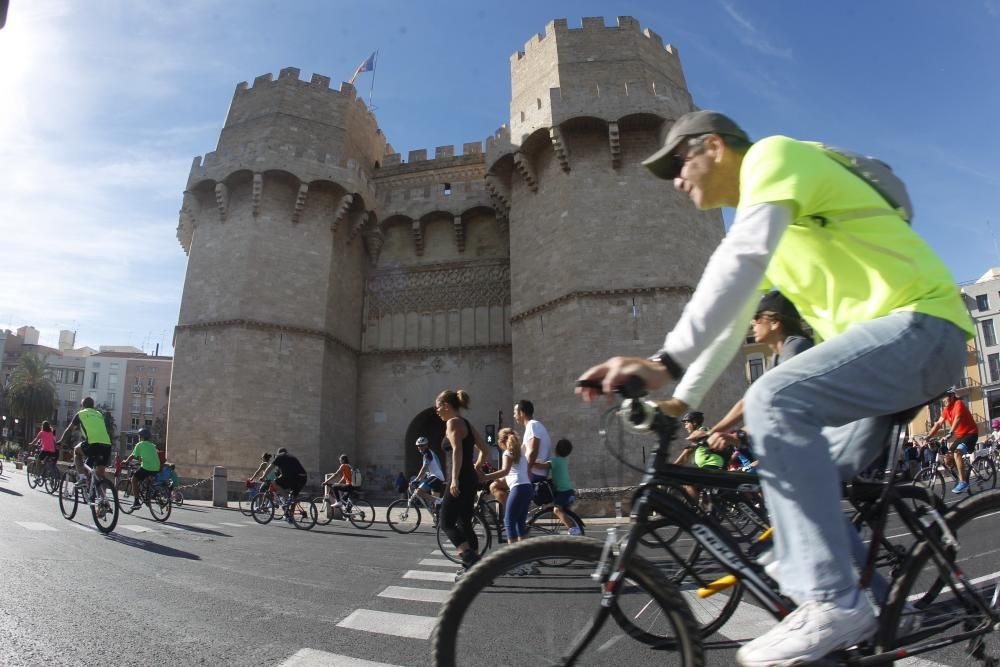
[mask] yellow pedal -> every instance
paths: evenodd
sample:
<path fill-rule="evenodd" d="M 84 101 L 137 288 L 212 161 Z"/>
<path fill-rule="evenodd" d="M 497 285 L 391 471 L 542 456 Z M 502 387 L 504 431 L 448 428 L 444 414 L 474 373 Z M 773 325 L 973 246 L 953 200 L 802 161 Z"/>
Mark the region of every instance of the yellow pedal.
<path fill-rule="evenodd" d="M 706 598 L 728 588 L 735 586 L 738 580 L 734 575 L 726 575 L 708 584 L 706 587 L 698 589 L 697 594 L 700 598 Z"/>
<path fill-rule="evenodd" d="M 773 527 L 770 527 L 762 533 L 758 538 L 757 541 L 760 542 L 770 539 L 773 532 Z"/>

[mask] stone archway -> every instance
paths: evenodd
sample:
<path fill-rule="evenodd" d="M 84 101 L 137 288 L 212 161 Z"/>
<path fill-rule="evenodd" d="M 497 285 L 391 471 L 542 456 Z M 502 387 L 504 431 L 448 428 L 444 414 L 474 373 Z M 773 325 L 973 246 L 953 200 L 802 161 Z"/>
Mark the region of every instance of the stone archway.
<path fill-rule="evenodd" d="M 430 449 L 436 453 L 441 461 L 443 469 L 445 465 L 445 458 L 441 449 L 441 443 L 445 436 L 445 424 L 438 416 L 433 406 L 420 411 L 411 421 L 406 431 L 404 447 L 405 476 L 411 476 L 417 473 L 422 464 L 420 459 L 419 452 L 415 446 L 416 439 L 422 436 L 428 438 L 430 445 Z"/>

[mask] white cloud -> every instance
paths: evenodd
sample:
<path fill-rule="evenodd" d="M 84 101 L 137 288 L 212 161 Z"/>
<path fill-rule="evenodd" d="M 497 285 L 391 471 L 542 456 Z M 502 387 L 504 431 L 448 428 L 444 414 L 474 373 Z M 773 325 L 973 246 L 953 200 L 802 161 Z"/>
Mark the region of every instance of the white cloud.
<path fill-rule="evenodd" d="M 794 59 L 791 49 L 777 47 L 748 19 L 741 14 L 729 2 L 722 2 L 722 6 L 731 19 L 739 26 L 739 38 L 743 44 L 765 55 L 776 57 L 790 61 Z"/>

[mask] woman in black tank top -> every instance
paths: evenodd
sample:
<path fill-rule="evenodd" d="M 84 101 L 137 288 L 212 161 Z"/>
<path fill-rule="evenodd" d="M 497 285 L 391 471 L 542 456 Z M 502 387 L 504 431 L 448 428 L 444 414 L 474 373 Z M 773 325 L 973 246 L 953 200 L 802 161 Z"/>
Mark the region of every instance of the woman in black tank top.
<path fill-rule="evenodd" d="M 459 552 L 466 570 L 479 560 L 478 543 L 472 524 L 476 493 L 479 485 L 477 469 L 488 456 L 485 444 L 465 418 L 458 411 L 469 406 L 469 395 L 462 390 L 455 391 L 445 390 L 437 397 L 435 405 L 437 414 L 446 424 L 446 435 L 452 450 L 450 483 L 442 504 L 440 517 L 442 528 Z M 478 447 L 480 451 L 478 458 L 473 461 L 474 451 Z"/>

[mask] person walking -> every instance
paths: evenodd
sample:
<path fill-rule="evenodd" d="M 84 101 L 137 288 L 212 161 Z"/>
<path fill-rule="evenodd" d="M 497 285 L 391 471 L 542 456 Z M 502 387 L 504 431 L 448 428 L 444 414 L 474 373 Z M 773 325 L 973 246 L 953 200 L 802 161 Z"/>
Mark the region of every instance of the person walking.
<path fill-rule="evenodd" d="M 774 135 L 755 142 L 732 119 L 715 111 L 695 111 L 676 119 L 661 149 L 643 163 L 655 176 L 668 180 L 699 209 L 737 208 L 731 227 L 710 259 L 683 313 L 652 358 L 614 357 L 585 371 L 579 380 L 599 384 L 609 394 L 629 377 L 639 377 L 651 391 L 693 373 L 685 393 L 677 392 L 662 408 L 673 417 L 695 408 L 741 346 L 761 291 L 777 284 L 823 342 L 760 377 L 745 394 L 745 415 L 759 461 L 759 476 L 772 519 L 782 590 L 799 605 L 778 624 L 740 648 L 735 659 L 745 667 L 785 667 L 808 663 L 871 638 L 877 624 L 874 609 L 861 589 L 851 552 L 858 533 L 846 530 L 840 512 L 841 480 L 851 478 L 881 454 L 892 428 L 894 414 L 933 399 L 935 391 L 960 375 L 974 328 L 950 271 L 911 226 L 902 185 L 888 170 L 881 173 L 897 190 L 895 198 L 877 189 L 845 160 L 817 144 Z M 595 400 L 599 391 L 585 385 L 576 389 L 584 400 Z"/>
<path fill-rule="evenodd" d="M 477 470 L 488 457 L 488 451 L 482 438 L 462 415 L 461 410 L 469 407 L 470 398 L 465 390 L 443 390 L 435 400 L 436 413 L 446 426 L 446 437 L 451 449 L 451 477 L 440 511 L 441 527 L 458 551 L 463 565 L 456 577 L 461 576 L 479 560 L 479 543 L 473 529 L 473 514 L 479 482 Z M 474 462 L 473 455 L 478 448 L 478 455 Z"/>

